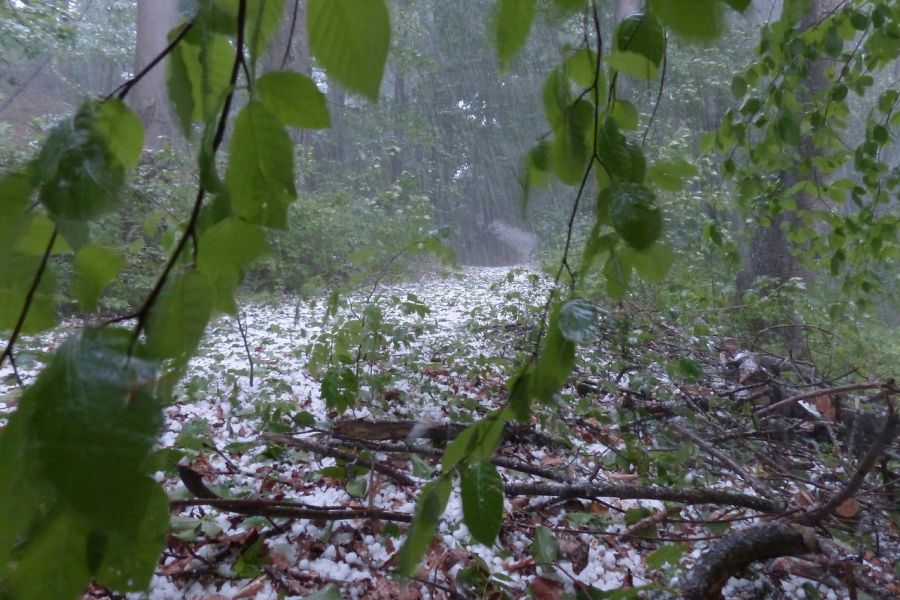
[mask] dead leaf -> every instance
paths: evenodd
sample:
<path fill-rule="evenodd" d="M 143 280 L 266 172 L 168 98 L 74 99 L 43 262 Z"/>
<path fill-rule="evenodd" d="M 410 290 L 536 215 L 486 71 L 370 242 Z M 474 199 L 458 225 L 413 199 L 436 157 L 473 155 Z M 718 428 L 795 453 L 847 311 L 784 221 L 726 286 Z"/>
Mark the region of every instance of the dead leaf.
<path fill-rule="evenodd" d="M 823 394 L 815 398 L 815 406 L 821 415 L 823 420 L 832 422 L 836 420 L 836 407 L 830 394 Z"/>
<path fill-rule="evenodd" d="M 232 600 L 239 600 L 257 597 L 265 586 L 266 582 L 266 576 L 260 576 L 236 593 L 232 598 Z"/>
<path fill-rule="evenodd" d="M 559 582 L 539 576 L 534 578 L 531 583 L 531 587 L 533 592 L 533 597 L 538 600 L 561 600 L 563 588 Z"/>
<path fill-rule="evenodd" d="M 859 502 L 854 496 L 839 505 L 835 510 L 836 513 L 843 518 L 848 519 L 855 517 L 859 511 Z"/>

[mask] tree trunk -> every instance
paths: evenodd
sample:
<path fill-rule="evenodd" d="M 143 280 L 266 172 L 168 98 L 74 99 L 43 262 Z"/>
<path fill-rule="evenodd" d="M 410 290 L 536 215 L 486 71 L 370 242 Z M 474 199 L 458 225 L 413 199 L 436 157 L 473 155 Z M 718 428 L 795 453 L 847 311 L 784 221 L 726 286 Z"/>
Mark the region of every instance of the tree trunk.
<path fill-rule="evenodd" d="M 170 136 L 174 130 L 174 123 L 170 112 L 165 81 L 165 69 L 163 63 L 153 68 L 132 90 L 130 96 L 132 105 L 144 121 L 146 132 L 146 142 L 149 147 L 158 147 L 160 143 L 159 136 Z M 168 44 L 167 36 L 169 31 L 177 22 L 179 15 L 177 7 L 177 0 L 137 0 L 137 27 L 135 73 L 137 73 L 153 60 Z"/>
<path fill-rule="evenodd" d="M 797 211 L 781 211 L 768 226 L 758 228 L 755 232 L 746 253 L 743 268 L 737 279 L 737 286 L 739 293 L 748 290 L 759 277 L 771 277 L 778 285 L 794 277 L 801 277 L 810 282 L 813 275 L 800 267 L 796 258 L 791 252 L 790 244 L 785 234 L 785 230 L 802 225 Z M 809 107 L 813 97 L 828 84 L 825 74 L 826 62 L 821 59 L 810 63 L 807 85 L 798 95 L 798 99 L 805 109 Z M 814 0 L 807 13 L 799 25 L 800 30 L 806 29 L 816 23 L 822 14 L 827 11 L 834 0 Z M 788 190 L 804 178 L 795 166 L 790 170 L 780 172 L 781 190 Z M 798 211 L 802 212 L 810 208 L 814 200 L 808 192 L 802 191 L 794 195 Z M 798 148 L 799 157 L 810 158 L 815 152 L 813 141 L 809 136 L 804 136 Z"/>

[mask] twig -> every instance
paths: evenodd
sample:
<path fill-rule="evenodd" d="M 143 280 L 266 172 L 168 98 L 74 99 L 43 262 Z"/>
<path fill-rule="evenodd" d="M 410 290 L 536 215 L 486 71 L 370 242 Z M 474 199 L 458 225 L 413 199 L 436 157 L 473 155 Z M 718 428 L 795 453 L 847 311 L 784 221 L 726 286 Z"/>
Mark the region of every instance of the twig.
<path fill-rule="evenodd" d="M 242 339 L 249 366 L 249 384 L 252 389 L 254 383 L 254 364 L 245 329 L 242 322 L 240 310 L 238 309 L 236 313 L 236 319 L 240 335 Z"/>
<path fill-rule="evenodd" d="M 188 21 L 179 32 L 167 46 L 136 75 L 122 84 L 105 97 L 102 101 L 106 101 L 116 95 L 120 100 L 125 98 L 132 88 L 169 54 L 186 36 L 192 28 L 194 21 Z"/>
<path fill-rule="evenodd" d="M 741 476 L 757 493 L 764 497 L 772 495 L 772 490 L 764 486 L 744 469 L 725 454 L 721 452 L 710 443 L 703 439 L 692 431 L 679 423 L 680 419 L 676 419 L 669 423 L 670 427 L 693 441 L 710 455 L 735 473 Z"/>

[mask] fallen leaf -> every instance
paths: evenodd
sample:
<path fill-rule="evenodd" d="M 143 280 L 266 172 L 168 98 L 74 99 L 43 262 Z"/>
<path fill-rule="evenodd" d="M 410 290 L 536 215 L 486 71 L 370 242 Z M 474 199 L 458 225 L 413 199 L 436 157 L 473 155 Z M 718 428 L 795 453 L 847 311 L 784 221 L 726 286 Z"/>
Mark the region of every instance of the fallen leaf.
<path fill-rule="evenodd" d="M 533 592 L 533 597 L 537 600 L 561 600 L 563 588 L 559 582 L 539 576 L 534 578 L 531 583 L 531 587 Z"/>
<path fill-rule="evenodd" d="M 859 501 L 854 497 L 852 497 L 840 504 L 835 510 L 836 513 L 843 518 L 849 519 L 855 517 L 859 511 Z"/>

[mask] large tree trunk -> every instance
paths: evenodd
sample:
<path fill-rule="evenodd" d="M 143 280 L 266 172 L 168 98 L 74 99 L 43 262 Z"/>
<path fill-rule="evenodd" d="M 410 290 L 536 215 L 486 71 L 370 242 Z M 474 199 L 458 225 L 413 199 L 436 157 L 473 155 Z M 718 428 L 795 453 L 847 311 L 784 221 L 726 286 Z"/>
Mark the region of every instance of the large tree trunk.
<path fill-rule="evenodd" d="M 168 44 L 167 35 L 170 29 L 175 26 L 179 17 L 176 0 L 137 0 L 137 29 L 135 71 L 137 73 L 153 60 Z M 170 136 L 174 130 L 174 123 L 170 113 L 165 80 L 164 63 L 153 68 L 133 89 L 130 96 L 132 105 L 142 118 L 145 124 L 147 145 L 153 147 L 160 145 L 159 136 Z"/>
<path fill-rule="evenodd" d="M 794 277 L 801 277 L 810 282 L 813 276 L 810 272 L 801 268 L 791 249 L 785 230 L 800 226 L 799 213 L 810 209 L 814 200 L 808 192 L 802 191 L 794 195 L 798 211 L 782 211 L 766 226 L 760 226 L 754 233 L 744 257 L 744 266 L 737 279 L 738 292 L 746 291 L 760 277 L 772 278 L 778 285 Z M 809 107 L 814 96 L 828 84 L 825 73 L 826 63 L 820 59 L 810 64 L 807 86 L 797 95 L 805 110 Z M 816 23 L 824 12 L 828 11 L 836 0 L 814 0 L 807 14 L 798 26 L 802 31 Z M 805 178 L 794 168 L 780 173 L 781 189 L 786 191 Z M 797 150 L 801 157 L 811 157 L 815 152 L 813 141 L 809 136 L 804 136 Z"/>

